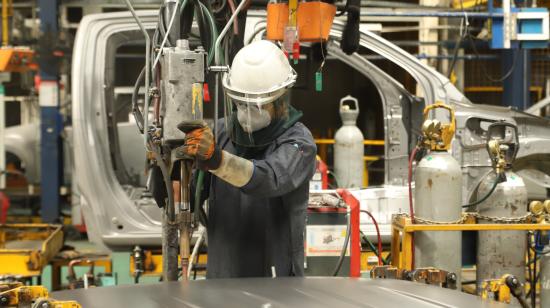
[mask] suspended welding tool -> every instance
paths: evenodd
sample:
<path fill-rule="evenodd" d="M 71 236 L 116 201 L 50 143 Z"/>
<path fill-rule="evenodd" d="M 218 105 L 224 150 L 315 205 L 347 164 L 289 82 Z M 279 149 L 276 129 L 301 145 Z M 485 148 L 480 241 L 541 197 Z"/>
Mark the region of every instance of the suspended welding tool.
<path fill-rule="evenodd" d="M 419 162 L 415 171 L 415 182 L 414 215 L 430 220 L 443 221 L 455 221 L 461 219 L 462 189 L 462 172 L 459 164 L 448 151 L 455 132 L 456 123 L 454 111 L 451 107 L 442 103 L 437 103 L 424 108 L 424 121 L 422 127 L 422 137 L 420 146 L 426 149 L 427 153 Z M 420 232 L 414 236 L 414 264 L 415 268 L 433 267 L 457 274 L 457 285 L 460 286 L 461 254 L 456 252 L 461 250 L 461 232 Z M 447 118 L 447 122 L 441 121 Z"/>
<path fill-rule="evenodd" d="M 144 134 L 145 144 L 151 164 L 149 172 L 148 187 L 151 191 L 157 204 L 163 208 L 162 225 L 163 280 L 178 280 L 180 266 L 185 279 L 190 255 L 190 241 L 193 224 L 192 208 L 190 204 L 190 178 L 193 161 L 179 154 L 179 148 L 184 145 L 185 131 L 204 124 L 203 119 L 203 92 L 209 62 L 213 60 L 214 48 L 219 45 L 215 23 L 212 13 L 203 2 L 184 0 L 164 0 L 159 12 L 159 19 L 155 33 L 151 39 L 143 24 L 138 17 L 129 0 L 125 1 L 140 27 L 146 39 L 146 64 L 136 83 L 132 99 L 133 111 L 138 127 Z M 145 78 L 145 105 L 142 113 L 137 105 L 137 92 Z M 194 22 L 199 26 L 199 42 L 189 40 Z M 149 123 L 149 103 L 152 98 L 153 122 Z M 182 263 L 178 266 L 178 254 Z"/>
<path fill-rule="evenodd" d="M 179 147 L 183 146 L 185 134 L 204 125 L 203 116 L 203 91 L 205 79 L 207 55 L 201 45 L 191 51 L 188 40 L 181 39 L 176 42 L 176 47 L 165 48 L 161 57 L 161 96 L 162 100 L 160 116 L 162 120 L 162 143 L 171 150 L 171 169 L 180 168 L 174 173 L 179 174 L 179 191 L 173 193 L 180 201 L 175 210 L 177 214 L 176 218 L 177 226 L 165 226 L 170 229 L 168 239 L 177 238 L 179 230 L 179 254 L 181 258 L 182 277 L 187 277 L 186 271 L 189 265 L 190 253 L 190 241 L 192 230 L 192 218 L 190 202 L 190 183 L 193 160 L 180 154 Z M 170 272 L 173 278 L 177 279 L 177 249 L 172 246 L 175 242 L 167 244 L 173 249 L 170 253 L 172 265 Z"/>
<path fill-rule="evenodd" d="M 503 217 L 520 217 L 527 214 L 527 190 L 521 177 L 511 171 L 512 165 L 519 149 L 518 129 L 515 125 L 503 121 L 499 121 L 489 125 L 487 129 L 486 147 L 492 166 L 492 171 L 483 178 L 478 186 L 475 201 L 464 206 L 476 210 L 481 216 Z M 488 231 L 478 232 L 477 251 L 477 261 L 476 272 L 478 293 L 483 292 L 482 281 L 499 278 L 507 274 L 515 275 L 520 283 L 524 283 L 526 245 L 525 236 L 525 231 Z M 489 220 L 479 219 L 477 223 L 495 223 Z M 541 208 L 532 213 L 543 212 L 542 203 Z"/>

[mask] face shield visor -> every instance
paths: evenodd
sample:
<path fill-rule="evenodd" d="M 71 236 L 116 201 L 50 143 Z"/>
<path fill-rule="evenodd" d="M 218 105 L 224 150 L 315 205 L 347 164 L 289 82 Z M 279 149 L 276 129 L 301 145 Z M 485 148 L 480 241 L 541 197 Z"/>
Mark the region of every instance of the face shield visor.
<path fill-rule="evenodd" d="M 265 145 L 271 142 L 269 135 L 279 126 L 285 123 L 288 118 L 289 104 L 289 98 L 288 89 L 295 83 L 296 77 L 296 73 L 292 71 L 287 81 L 281 85 L 275 87 L 269 91 L 260 93 L 248 92 L 232 88 L 230 84 L 230 73 L 226 74 L 222 77 L 222 82 L 224 89 L 224 111 L 226 131 L 231 139 L 238 144 L 252 147 Z"/>

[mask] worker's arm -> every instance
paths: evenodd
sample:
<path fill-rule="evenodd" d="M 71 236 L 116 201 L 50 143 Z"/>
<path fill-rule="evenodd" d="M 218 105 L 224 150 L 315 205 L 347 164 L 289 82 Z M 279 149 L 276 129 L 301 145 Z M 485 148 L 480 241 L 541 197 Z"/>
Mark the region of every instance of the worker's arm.
<path fill-rule="evenodd" d="M 258 195 L 270 197 L 283 195 L 293 190 L 306 181 L 310 180 L 314 173 L 316 149 L 312 136 L 306 128 L 296 128 L 287 136 L 276 141 L 278 144 L 274 150 L 266 154 L 266 158 L 261 160 L 250 160 L 234 155 L 215 146 L 211 130 L 204 125 L 187 133 L 185 145 L 181 150 L 184 155 L 197 158 L 202 169 L 208 170 L 219 178 L 240 189 L 245 193 L 252 195 Z"/>
<path fill-rule="evenodd" d="M 267 154 L 266 158 L 262 160 L 253 160 L 254 167 L 252 175 L 248 183 L 240 188 L 244 193 L 256 196 L 274 197 L 281 196 L 297 188 L 305 182 L 310 180 L 314 173 L 316 164 L 315 162 L 316 148 L 313 139 L 309 133 L 304 132 L 303 136 L 297 136 L 291 139 L 285 140 L 271 153 Z"/>

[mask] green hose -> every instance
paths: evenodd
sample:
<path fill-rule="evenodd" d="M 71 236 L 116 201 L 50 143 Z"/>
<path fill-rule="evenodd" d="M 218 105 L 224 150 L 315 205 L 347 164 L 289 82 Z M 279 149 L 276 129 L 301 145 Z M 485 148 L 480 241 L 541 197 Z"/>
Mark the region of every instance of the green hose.
<path fill-rule="evenodd" d="M 179 3 L 180 5 L 179 10 L 180 12 L 178 13 L 182 14 L 185 7 L 187 3 L 187 0 L 180 0 Z"/>
<path fill-rule="evenodd" d="M 389 263 L 389 257 L 390 255 L 388 253 L 388 257 L 384 259 L 379 253 L 377 249 L 373 243 L 368 239 L 368 237 L 361 232 L 362 233 L 362 237 L 366 242 L 370 249 L 374 252 L 376 256 L 379 256 L 382 261 L 385 264 L 383 265 L 388 265 Z"/>
<path fill-rule="evenodd" d="M 212 34 L 211 44 L 211 48 L 208 55 L 208 66 L 212 61 L 214 53 L 213 49 L 215 46 L 215 42 L 217 38 L 218 34 L 216 26 L 213 18 L 210 12 L 207 8 L 203 3 L 199 1 L 199 4 L 201 8 L 206 14 L 209 20 Z M 204 170 L 198 170 L 198 174 L 197 179 L 195 193 L 195 202 L 194 207 L 196 211 L 200 211 L 201 189 L 202 191 L 205 174 Z M 181 0 L 180 3 L 184 2 L 179 11 L 182 12 L 184 7 L 188 0 Z"/>
<path fill-rule="evenodd" d="M 202 2 L 199 2 L 201 9 L 205 12 L 210 23 L 210 25 L 211 31 L 213 35 L 211 37 L 211 47 L 209 51 L 208 58 L 208 66 L 212 62 L 214 54 L 215 42 L 218 36 L 218 34 L 214 19 L 210 12 Z"/>
<path fill-rule="evenodd" d="M 198 174 L 196 184 L 195 192 L 194 209 L 196 211 L 200 211 L 196 213 L 200 213 L 201 201 L 200 203 L 201 197 L 201 191 L 203 187 L 203 185 L 205 173 L 203 170 L 198 170 Z"/>

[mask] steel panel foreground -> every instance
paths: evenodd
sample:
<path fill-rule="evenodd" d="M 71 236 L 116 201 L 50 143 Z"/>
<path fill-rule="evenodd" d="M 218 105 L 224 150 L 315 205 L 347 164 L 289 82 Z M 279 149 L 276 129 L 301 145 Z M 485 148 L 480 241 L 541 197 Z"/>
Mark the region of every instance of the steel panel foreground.
<path fill-rule="evenodd" d="M 77 300 L 84 308 L 98 307 L 254 307 L 402 307 L 513 307 L 505 304 L 489 301 L 483 301 L 476 296 L 428 285 L 397 280 L 376 280 L 353 278 L 320 278 L 257 278 L 219 279 L 184 282 L 172 282 L 144 285 L 134 285 L 96 288 L 54 292 L 50 297 L 60 300 Z"/>

